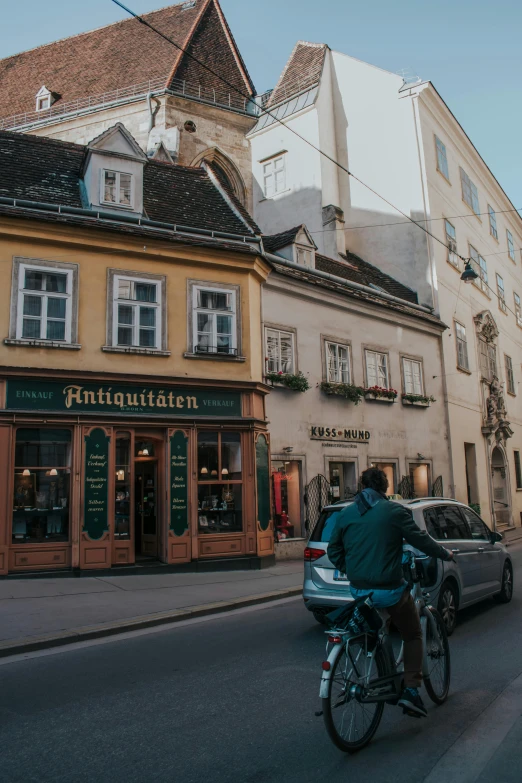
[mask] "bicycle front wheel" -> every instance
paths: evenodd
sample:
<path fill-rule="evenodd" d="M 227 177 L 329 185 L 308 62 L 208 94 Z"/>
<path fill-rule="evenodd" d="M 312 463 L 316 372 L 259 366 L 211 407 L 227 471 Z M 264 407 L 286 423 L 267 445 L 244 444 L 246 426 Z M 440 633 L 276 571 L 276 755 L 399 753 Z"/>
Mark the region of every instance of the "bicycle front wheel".
<path fill-rule="evenodd" d="M 446 628 L 442 617 L 436 609 L 430 609 L 436 625 L 436 635 L 428 617 L 427 619 L 426 638 L 426 654 L 428 666 L 428 673 L 424 680 L 426 690 L 431 700 L 436 704 L 441 705 L 446 701 L 449 692 L 451 675 L 450 651 Z"/>
<path fill-rule="evenodd" d="M 381 719 L 384 708 L 384 702 L 372 703 L 362 703 L 360 699 L 363 689 L 369 681 L 386 674 L 386 660 L 382 649 L 379 645 L 374 656 L 368 657 L 364 639 L 349 642 L 351 657 L 347 653 L 346 644 L 340 649 L 332 668 L 327 697 L 323 699 L 323 712 L 326 728 L 330 737 L 336 746 L 344 752 L 351 753 L 358 751 L 367 745 L 375 734 Z"/>

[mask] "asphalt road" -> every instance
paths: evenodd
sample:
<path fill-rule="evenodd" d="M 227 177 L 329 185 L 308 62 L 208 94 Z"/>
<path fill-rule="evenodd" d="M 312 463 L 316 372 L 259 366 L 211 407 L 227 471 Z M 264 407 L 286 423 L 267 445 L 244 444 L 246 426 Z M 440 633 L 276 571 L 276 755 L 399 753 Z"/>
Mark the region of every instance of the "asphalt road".
<path fill-rule="evenodd" d="M 430 707 L 429 719 L 421 722 L 403 716 L 397 708 L 388 707 L 372 745 L 354 757 L 345 756 L 330 743 L 321 720 L 315 717 L 325 634 L 296 599 L 195 622 L 172 629 L 78 647 L 0 664 L 0 783 L 64 782 L 113 783 L 292 783 L 341 782 L 420 783 L 459 736 L 522 670 L 522 545 L 511 550 L 515 566 L 515 597 L 510 605 L 500 607 L 490 600 L 464 612 L 451 642 L 453 673 L 451 699 L 442 707 Z"/>

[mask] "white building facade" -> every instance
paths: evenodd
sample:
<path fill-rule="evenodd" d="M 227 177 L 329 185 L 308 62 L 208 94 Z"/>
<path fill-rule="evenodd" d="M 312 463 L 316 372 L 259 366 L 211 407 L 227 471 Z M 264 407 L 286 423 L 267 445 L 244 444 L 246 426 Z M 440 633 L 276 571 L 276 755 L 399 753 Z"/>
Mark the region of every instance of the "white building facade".
<path fill-rule="evenodd" d="M 419 302 L 431 308 L 448 327 L 442 338 L 442 369 L 433 369 L 430 380 L 442 382 L 448 414 L 450 438 L 450 478 L 444 493 L 480 507 L 484 520 L 502 530 L 519 525 L 522 509 L 520 454 L 522 447 L 522 406 L 519 393 L 522 339 L 522 257 L 522 221 L 503 190 L 431 83 L 404 84 L 403 78 L 319 45 L 299 42 L 267 104 L 283 125 L 268 114 L 261 116 L 249 137 L 252 145 L 254 217 L 266 234 L 284 230 L 303 219 L 320 252 L 343 260 L 347 251 L 363 257 L 380 269 L 418 292 Z M 479 279 L 470 286 L 460 280 L 465 264 L 459 256 L 470 259 Z M 341 166 L 319 153 L 320 149 Z M 318 148 L 314 149 L 292 130 Z"/>

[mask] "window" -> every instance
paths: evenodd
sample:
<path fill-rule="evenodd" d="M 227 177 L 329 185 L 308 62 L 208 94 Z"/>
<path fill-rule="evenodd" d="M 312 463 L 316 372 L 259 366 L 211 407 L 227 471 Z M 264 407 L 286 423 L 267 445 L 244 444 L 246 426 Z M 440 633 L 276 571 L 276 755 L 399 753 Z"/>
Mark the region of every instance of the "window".
<path fill-rule="evenodd" d="M 482 376 L 491 383 L 493 376 L 497 376 L 496 353 L 496 346 L 492 343 L 487 342 L 483 339 L 479 337 L 480 367 Z"/>
<path fill-rule="evenodd" d="M 276 540 L 280 541 L 289 538 L 299 537 L 302 533 L 302 515 L 301 511 L 302 493 L 301 461 L 287 461 L 271 460 L 272 497 L 272 508 Z"/>
<path fill-rule="evenodd" d="M 337 383 L 350 384 L 350 365 L 349 346 L 341 344 L 333 342 L 325 341 L 326 361 L 326 380 L 330 383 Z"/>
<path fill-rule="evenodd" d="M 243 528 L 242 521 L 242 477 L 241 436 L 239 432 L 206 432 L 198 432 L 198 523 L 199 533 L 220 533 L 241 532 Z"/>
<path fill-rule="evenodd" d="M 516 485 L 516 489 L 522 489 L 522 471 L 520 455 L 520 451 L 516 450 L 515 449 L 514 454 L 515 469 Z"/>
<path fill-rule="evenodd" d="M 64 269 L 64 271 L 55 271 L 55 267 L 39 267 L 20 264 L 19 271 L 19 284 L 16 338 L 27 340 L 41 340 L 61 342 L 71 342 L 71 323 L 72 269 Z"/>
<path fill-rule="evenodd" d="M 497 290 L 498 300 L 499 304 L 499 308 L 505 313 L 507 313 L 507 308 L 505 299 L 505 295 L 504 282 L 502 277 L 496 272 Z"/>
<path fill-rule="evenodd" d="M 41 111 L 50 108 L 51 104 L 51 99 L 50 95 L 46 95 L 37 98 L 36 105 L 36 111 Z"/>
<path fill-rule="evenodd" d="M 462 197 L 464 201 L 473 211 L 477 216 L 480 213 L 480 209 L 477 189 L 475 185 L 464 171 L 462 168 L 460 169 L 462 190 Z"/>
<path fill-rule="evenodd" d="M 131 432 L 116 432 L 115 461 L 115 472 L 116 476 L 115 487 L 115 508 L 114 537 L 121 540 L 129 540 L 131 536 L 131 511 L 133 496 L 131 477 Z"/>
<path fill-rule="evenodd" d="M 70 477 L 71 455 L 71 431 L 62 429 L 20 428 L 16 434 L 12 533 L 13 544 L 34 543 L 51 543 L 68 541 L 69 533 Z"/>
<path fill-rule="evenodd" d="M 267 371 L 270 372 L 294 373 L 295 369 L 294 352 L 294 335 L 293 333 L 271 328 L 267 328 L 265 333 L 266 337 L 266 343 Z"/>
<path fill-rule="evenodd" d="M 126 173 L 104 170 L 102 172 L 102 182 L 101 203 L 131 208 L 133 203 L 132 198 L 132 175 Z"/>
<path fill-rule="evenodd" d="M 465 521 L 461 515 L 458 507 L 444 506 L 436 506 L 424 511 L 424 516 L 428 533 L 434 538 L 439 541 L 454 540 L 464 540 L 470 538 L 470 534 Z"/>
<path fill-rule="evenodd" d="M 113 345 L 149 349 L 159 349 L 161 344 L 161 282 L 152 282 L 147 279 L 131 278 L 116 275 L 114 279 Z"/>
<path fill-rule="evenodd" d="M 269 198 L 286 190 L 286 157 L 283 153 L 263 163 L 263 186 L 265 198 Z"/>
<path fill-rule="evenodd" d="M 488 277 L 486 261 L 471 244 L 469 247 L 472 266 L 479 277 L 474 283 L 480 289 L 488 296 L 490 296 L 488 282 Z"/>
<path fill-rule="evenodd" d="M 313 252 L 311 248 L 309 248 L 297 245 L 296 248 L 296 259 L 298 264 L 311 268 L 313 265 Z"/>
<path fill-rule="evenodd" d="M 461 511 L 466 521 L 471 534 L 471 538 L 474 540 L 483 541 L 490 541 L 490 531 L 480 517 L 469 508 L 461 507 Z"/>
<path fill-rule="evenodd" d="M 403 358 L 403 368 L 404 390 L 405 394 L 423 395 L 423 384 L 422 363 L 419 361 Z"/>
<path fill-rule="evenodd" d="M 514 300 L 516 317 L 517 325 L 522 327 L 522 309 L 520 296 L 516 293 L 514 293 Z"/>
<path fill-rule="evenodd" d="M 383 388 L 389 388 L 388 354 L 367 350 L 365 351 L 367 388 L 375 386 Z"/>
<path fill-rule="evenodd" d="M 457 252 L 456 231 L 454 226 L 447 220 L 445 220 L 445 224 L 446 244 L 448 248 L 448 254 L 447 258 L 448 262 L 458 269 L 460 267 Z"/>
<path fill-rule="evenodd" d="M 510 231 L 506 230 L 508 250 L 508 254 L 510 259 L 514 262 L 515 262 L 515 249 L 514 244 L 513 237 Z"/>
<path fill-rule="evenodd" d="M 446 148 L 442 141 L 437 137 L 435 137 L 436 142 L 437 160 L 437 168 L 442 175 L 449 181 L 449 175 L 448 164 L 447 159 Z"/>
<path fill-rule="evenodd" d="M 467 344 L 466 329 L 459 323 L 455 322 L 455 332 L 457 356 L 457 366 L 461 369 L 469 371 L 469 365 Z"/>
<path fill-rule="evenodd" d="M 507 355 L 504 356 L 505 360 L 506 380 L 508 394 L 516 395 L 516 391 L 514 375 L 512 358 Z"/>
<path fill-rule="evenodd" d="M 496 216 L 495 212 L 492 207 L 488 204 L 489 223 L 490 227 L 490 233 L 494 238 L 498 240 L 498 234 L 496 220 Z"/>
<path fill-rule="evenodd" d="M 201 354 L 232 355 L 237 354 L 236 298 L 236 291 L 232 290 L 212 287 L 194 286 L 193 291 L 193 352 Z"/>

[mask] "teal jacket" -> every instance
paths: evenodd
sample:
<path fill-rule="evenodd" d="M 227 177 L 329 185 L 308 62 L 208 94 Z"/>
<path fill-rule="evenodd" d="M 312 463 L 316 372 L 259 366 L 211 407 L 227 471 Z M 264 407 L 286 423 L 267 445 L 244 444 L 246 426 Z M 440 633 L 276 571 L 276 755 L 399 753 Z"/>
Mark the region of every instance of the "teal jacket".
<path fill-rule="evenodd" d="M 402 559 L 403 544 L 404 540 L 413 547 L 430 556 L 444 560 L 451 559 L 449 553 L 416 524 L 410 509 L 398 503 L 392 502 L 370 490 L 376 496 L 371 505 L 355 502 L 347 507 L 340 515 L 331 537 L 327 552 L 329 558 L 335 567 L 346 574 L 352 586 L 361 589 L 394 589 L 400 586 L 403 580 Z"/>

